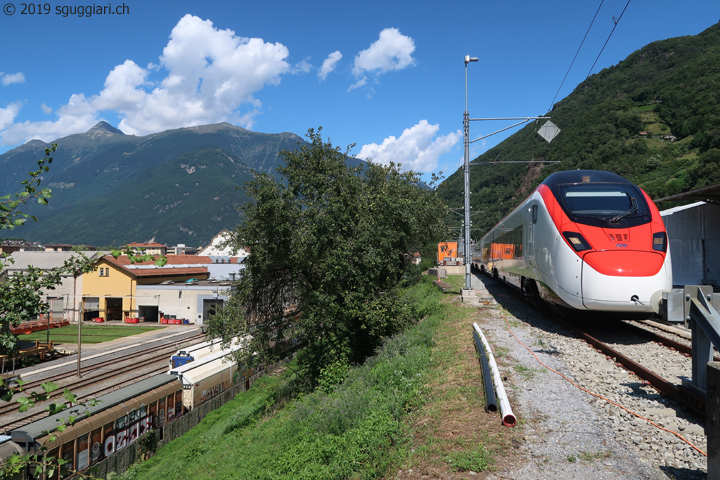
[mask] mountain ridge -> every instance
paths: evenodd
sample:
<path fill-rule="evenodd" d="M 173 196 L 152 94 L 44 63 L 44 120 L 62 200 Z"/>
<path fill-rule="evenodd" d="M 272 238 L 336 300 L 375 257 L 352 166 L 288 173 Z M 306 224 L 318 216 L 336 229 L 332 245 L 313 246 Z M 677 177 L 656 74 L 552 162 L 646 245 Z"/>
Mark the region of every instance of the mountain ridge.
<path fill-rule="evenodd" d="M 50 171 L 43 176 L 42 186 L 53 189 L 53 196 L 48 207 L 31 204 L 24 211 L 38 217 L 38 222 L 26 222 L 21 235 L 31 241 L 84 244 L 100 246 L 116 245 L 156 237 L 157 241 L 169 244 L 203 245 L 224 228 L 233 229 L 241 220 L 237 207 L 247 199 L 242 189 L 245 183 L 254 178 L 254 171 L 276 174 L 280 151 L 297 149 L 304 141 L 293 133 L 268 134 L 254 132 L 226 123 L 186 127 L 143 136 L 128 135 L 103 120 L 85 132 L 64 137 L 47 143 L 35 139 L 0 156 L 0 191 L 11 192 L 19 190 L 19 186 L 50 144 L 59 144 Z M 160 200 L 152 205 L 146 202 L 147 194 Z M 206 172 L 214 172 L 215 179 L 206 178 Z M 148 183 L 147 178 L 153 178 L 155 183 Z"/>

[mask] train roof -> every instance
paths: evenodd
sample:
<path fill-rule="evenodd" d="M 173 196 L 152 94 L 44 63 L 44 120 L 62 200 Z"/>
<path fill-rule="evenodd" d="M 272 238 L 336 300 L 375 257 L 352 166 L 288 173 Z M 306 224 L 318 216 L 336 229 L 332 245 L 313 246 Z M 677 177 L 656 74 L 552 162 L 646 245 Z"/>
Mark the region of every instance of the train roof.
<path fill-rule="evenodd" d="M 221 358 L 196 366 L 197 367 L 182 373 L 179 377 L 184 387 L 195 384 L 217 373 L 233 367 L 236 364 L 232 358 Z"/>
<path fill-rule="evenodd" d="M 631 182 L 621 176 L 611 172 L 592 170 L 568 170 L 554 173 L 547 177 L 542 183 L 551 188 L 563 184 L 588 183 L 604 183 L 627 184 L 631 184 Z"/>
<path fill-rule="evenodd" d="M 173 375 L 181 375 L 188 371 L 199 367 L 209 362 L 210 362 L 227 357 L 235 351 L 240 349 L 244 345 L 238 344 L 230 346 L 228 349 L 223 349 L 200 358 L 192 362 L 177 366 L 177 367 L 170 369 L 169 373 Z"/>
<path fill-rule="evenodd" d="M 24 442 L 34 441 L 56 430 L 58 426 L 64 423 L 73 415 L 78 418 L 86 417 L 89 412 L 91 416 L 120 404 L 129 399 L 133 398 L 177 380 L 177 377 L 166 374 L 158 374 L 97 398 L 97 403 L 91 407 L 81 404 L 68 408 L 56 414 L 46 417 L 9 432 L 14 440 Z"/>
<path fill-rule="evenodd" d="M 183 356 L 187 356 L 202 349 L 216 345 L 222 341 L 221 339 L 214 339 L 210 341 L 207 341 L 182 348 L 177 351 L 175 355 Z"/>

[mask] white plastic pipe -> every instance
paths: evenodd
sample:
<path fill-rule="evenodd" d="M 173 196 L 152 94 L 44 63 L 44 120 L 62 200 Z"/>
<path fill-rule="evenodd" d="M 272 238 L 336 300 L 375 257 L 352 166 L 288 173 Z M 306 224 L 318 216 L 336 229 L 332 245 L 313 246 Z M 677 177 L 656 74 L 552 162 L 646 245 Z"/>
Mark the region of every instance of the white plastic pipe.
<path fill-rule="evenodd" d="M 487 355 L 491 372 L 495 381 L 495 387 L 497 396 L 500 402 L 500 406 L 503 425 L 510 427 L 516 426 L 516 418 L 513 413 L 505 390 L 500 376 L 498 368 L 488 342 L 479 327 L 477 323 L 473 323 L 473 327 L 480 337 Z"/>

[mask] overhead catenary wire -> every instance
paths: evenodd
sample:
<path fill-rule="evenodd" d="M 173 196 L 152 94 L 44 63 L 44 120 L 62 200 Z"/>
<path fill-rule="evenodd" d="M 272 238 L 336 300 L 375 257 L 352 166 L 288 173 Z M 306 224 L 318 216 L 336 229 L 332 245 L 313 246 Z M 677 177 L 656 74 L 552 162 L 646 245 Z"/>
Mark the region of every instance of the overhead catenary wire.
<path fill-rule="evenodd" d="M 551 110 L 571 70 L 590 31 L 597 17 L 604 2 L 604 0 L 601 0 L 597 10 L 587 30 L 567 71 L 549 107 L 548 112 Z"/>
<path fill-rule="evenodd" d="M 595 61 L 589 71 L 586 80 L 590 76 L 596 64 L 608 43 L 621 19 L 629 5 L 631 0 L 628 0 L 623 10 L 620 15 L 616 20 L 613 15 L 613 21 L 614 25 L 605 43 L 597 56 Z"/>

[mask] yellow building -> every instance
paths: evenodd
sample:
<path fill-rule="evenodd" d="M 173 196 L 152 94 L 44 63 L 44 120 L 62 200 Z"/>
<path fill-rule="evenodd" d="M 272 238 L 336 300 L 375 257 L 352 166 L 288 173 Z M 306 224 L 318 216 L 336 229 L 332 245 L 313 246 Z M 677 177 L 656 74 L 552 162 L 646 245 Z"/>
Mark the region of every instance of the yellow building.
<path fill-rule="evenodd" d="M 208 268 L 198 264 L 212 261 L 184 255 L 168 256 L 168 264 L 163 267 L 156 267 L 153 262 L 137 262 L 132 265 L 126 255 L 116 258 L 108 255 L 101 258 L 96 265 L 96 270 L 83 275 L 82 288 L 82 299 L 83 319 L 101 318 L 105 320 L 121 320 L 138 317 L 138 303 L 146 305 L 152 303 L 152 299 L 138 297 L 137 286 L 159 284 L 166 282 L 183 282 L 194 279 L 205 280 L 209 277 Z"/>

